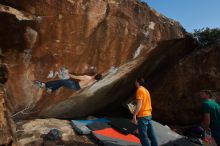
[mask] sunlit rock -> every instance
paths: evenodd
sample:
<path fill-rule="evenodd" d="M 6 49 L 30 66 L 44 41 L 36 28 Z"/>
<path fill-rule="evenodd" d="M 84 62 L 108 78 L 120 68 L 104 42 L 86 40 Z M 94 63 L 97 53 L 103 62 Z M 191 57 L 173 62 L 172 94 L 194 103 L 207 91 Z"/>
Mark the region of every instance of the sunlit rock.
<path fill-rule="evenodd" d="M 158 42 L 184 38 L 186 37 L 186 32 L 180 24 L 157 13 L 146 4 L 135 1 L 125 1 L 111 0 L 107 1 L 99 0 L 94 1 L 90 0 L 64 0 L 60 1 L 56 0 L 22 0 L 18 1 L 10 0 L 2 0 L 0 3 L 0 17 L 1 21 L 0 26 L 0 46 L 5 57 L 5 61 L 8 65 L 9 73 L 8 87 L 13 105 L 14 118 L 41 117 L 58 117 L 67 118 L 83 116 L 94 113 L 112 103 L 129 97 L 134 90 L 133 82 L 137 76 L 154 74 L 153 73 L 162 61 L 166 63 L 164 56 L 168 55 L 170 60 L 174 58 L 180 58 L 189 53 L 190 46 L 179 48 L 175 48 L 175 41 L 168 43 L 168 48 L 162 48 Z M 90 74 L 94 72 L 99 72 L 107 74 L 104 78 L 90 87 L 77 92 L 64 88 L 60 89 L 54 93 L 48 95 L 44 90 L 35 87 L 32 83 L 33 80 L 40 80 L 45 82 L 51 80 L 48 76 L 51 71 L 56 71 L 61 67 L 66 67 L 71 73 L 82 74 Z M 146 68 L 145 63 L 149 64 Z M 189 42 L 193 42 L 192 38 Z"/>

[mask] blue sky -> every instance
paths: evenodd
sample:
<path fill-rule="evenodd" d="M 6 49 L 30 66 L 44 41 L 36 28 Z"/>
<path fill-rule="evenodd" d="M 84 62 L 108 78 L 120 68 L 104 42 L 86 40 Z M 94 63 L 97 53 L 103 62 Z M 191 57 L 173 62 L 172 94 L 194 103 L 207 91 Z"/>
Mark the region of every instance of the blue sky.
<path fill-rule="evenodd" d="M 164 15 L 175 20 L 179 21 L 188 32 L 193 32 L 194 29 L 200 29 L 204 27 L 205 27 L 213 28 L 220 27 L 220 0 L 141 0 L 147 3 L 148 5 Z"/>

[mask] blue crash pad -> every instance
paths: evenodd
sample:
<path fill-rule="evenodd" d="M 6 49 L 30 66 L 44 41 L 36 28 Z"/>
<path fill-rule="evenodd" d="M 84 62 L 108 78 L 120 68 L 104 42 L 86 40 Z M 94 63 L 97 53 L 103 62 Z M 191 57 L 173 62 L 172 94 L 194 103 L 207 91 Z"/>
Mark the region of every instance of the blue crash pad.
<path fill-rule="evenodd" d="M 91 132 L 91 131 L 87 126 L 88 124 L 99 123 L 109 123 L 110 121 L 106 118 L 96 118 L 98 119 L 90 120 L 71 120 L 71 123 L 73 127 L 76 131 L 78 134 L 90 134 Z"/>

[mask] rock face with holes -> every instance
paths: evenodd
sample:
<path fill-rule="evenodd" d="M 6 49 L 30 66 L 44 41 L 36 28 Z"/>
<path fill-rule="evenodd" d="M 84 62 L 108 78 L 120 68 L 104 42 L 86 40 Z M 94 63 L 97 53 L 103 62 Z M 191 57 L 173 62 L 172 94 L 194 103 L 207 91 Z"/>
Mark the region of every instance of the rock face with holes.
<path fill-rule="evenodd" d="M 4 62 L 8 64 L 9 72 L 8 88 L 15 113 L 17 118 L 34 116 L 37 117 L 54 117 L 65 118 L 78 117 L 90 114 L 116 101 L 125 100 L 134 90 L 133 83 L 136 77 L 141 75 L 150 76 L 156 69 L 168 64 L 173 65 L 174 61 L 185 56 L 193 50 L 195 43 L 193 39 L 186 37 L 186 32 L 179 23 L 165 17 L 149 7 L 147 4 L 141 3 L 135 0 L 110 0 L 106 1 L 100 0 L 95 1 L 91 0 L 21 0 L 17 1 L 13 0 L 1 0 L 0 3 L 0 48 L 5 57 Z M 90 74 L 94 72 L 106 73 L 106 77 L 89 88 L 77 92 L 64 88 L 48 95 L 41 89 L 32 86 L 32 80 L 38 80 L 47 81 L 52 79 L 47 78 L 50 71 L 55 71 L 60 67 L 66 67 L 70 72 L 78 74 Z M 164 40 L 164 43 L 158 43 Z"/>

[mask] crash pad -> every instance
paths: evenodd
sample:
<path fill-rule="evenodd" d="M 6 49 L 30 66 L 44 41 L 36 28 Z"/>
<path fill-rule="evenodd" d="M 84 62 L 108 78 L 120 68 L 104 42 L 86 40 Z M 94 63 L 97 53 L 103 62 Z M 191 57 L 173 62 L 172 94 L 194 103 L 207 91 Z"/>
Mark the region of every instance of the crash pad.
<path fill-rule="evenodd" d="M 131 120 L 124 118 L 112 118 L 111 117 L 110 122 L 109 124 L 115 129 L 121 132 L 122 133 L 128 135 L 126 134 L 131 134 L 135 132 L 137 128 L 137 125 L 133 124 L 131 121 Z"/>
<path fill-rule="evenodd" d="M 167 126 L 165 126 L 157 122 L 152 120 L 152 122 L 156 136 L 158 141 L 158 145 L 161 146 L 168 146 L 172 145 L 179 146 L 195 146 L 183 136 L 182 136 L 177 133 L 173 131 Z"/>
<path fill-rule="evenodd" d="M 112 127 L 107 123 L 99 122 L 94 122 L 96 123 L 88 124 L 87 123 L 87 127 L 91 130 L 93 131 L 100 130 Z"/>
<path fill-rule="evenodd" d="M 140 146 L 140 142 L 137 136 L 131 134 L 125 135 L 118 131 L 112 128 L 108 128 L 106 129 L 94 131 L 92 133 L 96 139 L 97 139 L 105 146 Z M 158 145 L 161 146 L 169 146 L 173 145 L 176 146 L 194 146 L 194 144 L 192 143 L 184 137 L 173 131 L 167 126 L 165 126 L 157 122 L 153 121 L 152 122 L 155 132 L 158 141 Z"/>
<path fill-rule="evenodd" d="M 106 128 L 106 129 L 94 131 L 92 132 L 93 136 L 97 139 L 102 143 L 105 145 L 108 144 L 110 146 L 110 144 L 118 144 L 120 146 L 124 146 L 128 145 L 130 146 L 131 144 L 135 146 L 139 146 L 140 144 L 140 142 L 139 138 L 134 135 L 131 134 L 125 135 L 116 130 L 112 128 Z"/>
<path fill-rule="evenodd" d="M 78 134 L 90 134 L 91 132 L 91 130 L 86 126 L 87 125 L 83 123 L 76 120 L 72 120 L 71 123 L 73 127 Z"/>
<path fill-rule="evenodd" d="M 106 118 L 96 118 L 98 119 L 88 120 L 71 120 L 71 123 L 73 127 L 78 134 L 90 134 L 91 132 L 91 131 L 87 126 L 88 124 L 99 123 L 107 123 L 110 121 Z"/>

